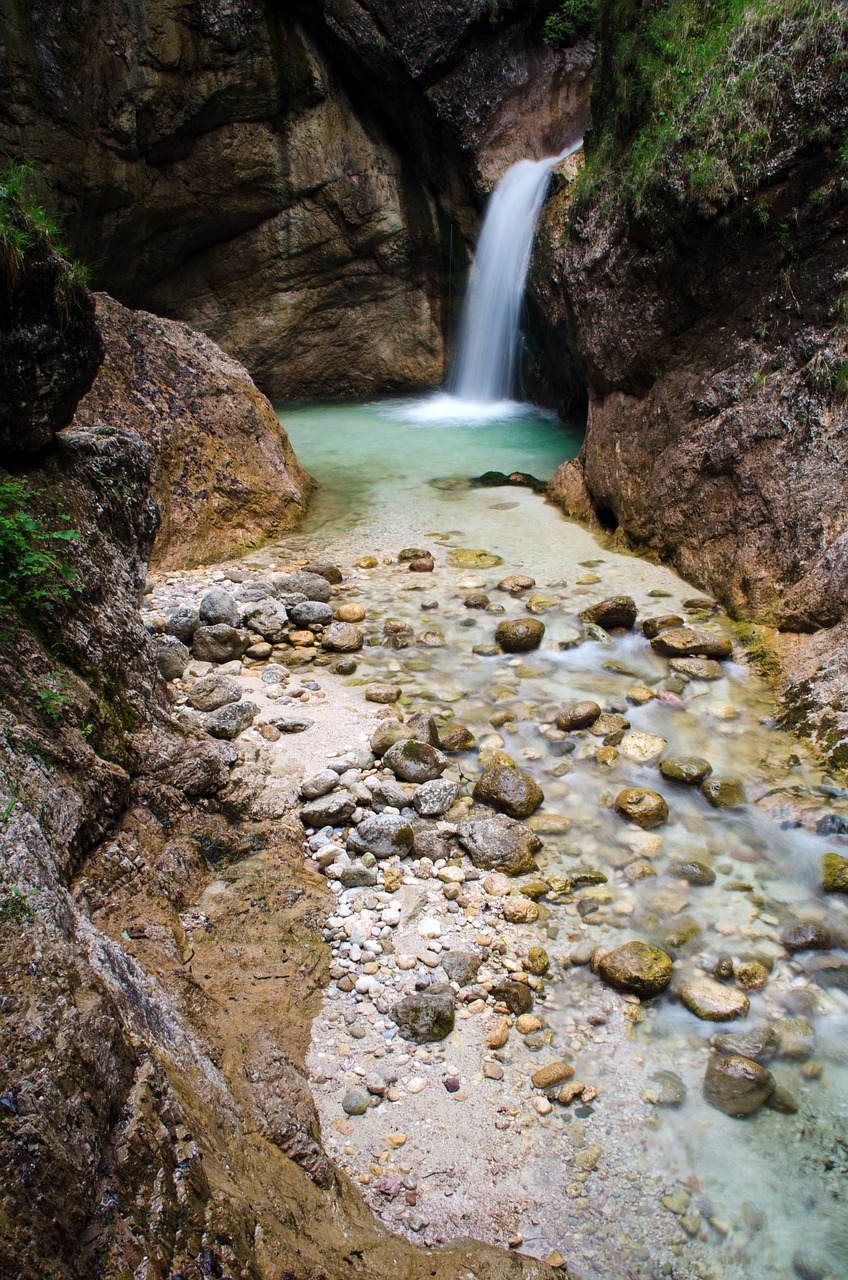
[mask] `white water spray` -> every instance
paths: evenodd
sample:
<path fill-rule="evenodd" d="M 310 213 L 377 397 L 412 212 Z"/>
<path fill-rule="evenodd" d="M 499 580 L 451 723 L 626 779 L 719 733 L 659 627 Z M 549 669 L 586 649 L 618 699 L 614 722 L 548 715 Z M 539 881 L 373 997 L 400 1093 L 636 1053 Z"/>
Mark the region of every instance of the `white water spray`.
<path fill-rule="evenodd" d="M 558 155 L 537 161 L 522 160 L 510 167 L 493 192 L 486 211 L 460 323 L 456 353 L 449 381 L 449 392 L 459 400 L 484 405 L 511 400 L 514 390 L 518 348 L 520 314 L 535 229 L 552 169 L 582 146 L 582 139 Z"/>

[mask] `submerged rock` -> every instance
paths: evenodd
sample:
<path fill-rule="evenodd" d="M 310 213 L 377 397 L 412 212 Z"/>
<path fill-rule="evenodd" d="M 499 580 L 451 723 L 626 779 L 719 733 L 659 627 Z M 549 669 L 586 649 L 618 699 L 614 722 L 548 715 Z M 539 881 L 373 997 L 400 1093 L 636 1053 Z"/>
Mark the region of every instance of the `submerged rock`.
<path fill-rule="evenodd" d="M 579 617 L 582 622 L 599 626 L 608 631 L 615 628 L 631 629 L 635 623 L 637 615 L 637 608 L 635 602 L 629 596 L 618 596 L 606 599 L 580 612 Z"/>
<path fill-rule="evenodd" d="M 607 953 L 597 962 L 598 973 L 605 982 L 616 989 L 646 997 L 656 996 L 669 984 L 673 971 L 673 962 L 671 957 L 661 949 L 641 941 L 632 941 Z"/>
<path fill-rule="evenodd" d="M 749 1000 L 743 993 L 731 987 L 726 986 L 705 975 L 695 975 L 679 985 L 678 993 L 685 1006 L 700 1019 L 710 1021 L 727 1021 L 746 1017 L 749 1009 Z"/>
<path fill-rule="evenodd" d="M 708 658 L 696 658 L 673 658 L 669 660 L 669 667 L 674 671 L 694 679 L 711 680 L 721 679 L 726 674 L 718 661 Z"/>
<path fill-rule="evenodd" d="M 779 1047 L 779 1035 L 771 1025 L 764 1025 L 741 1032 L 723 1033 L 714 1037 L 711 1042 L 714 1048 L 721 1054 L 727 1056 L 739 1056 L 757 1061 L 767 1061 L 775 1056 Z"/>
<path fill-rule="evenodd" d="M 661 1070 L 651 1075 L 648 1086 L 642 1093 L 642 1100 L 657 1106 L 666 1106 L 675 1107 L 681 1105 L 686 1098 L 687 1090 L 683 1080 L 675 1072 L 668 1070 Z"/>
<path fill-rule="evenodd" d="M 790 954 L 810 950 L 831 950 L 834 944 L 833 937 L 830 931 L 826 926 L 812 922 L 799 922 L 788 927 L 781 935 L 781 943 Z"/>
<path fill-rule="evenodd" d="M 615 800 L 615 810 L 622 816 L 637 824 L 641 828 L 645 830 L 651 829 L 666 822 L 668 818 L 668 806 L 660 794 L 650 790 L 639 788 L 626 788 L 618 793 Z"/>
<path fill-rule="evenodd" d="M 503 815 L 493 815 L 489 817 L 476 817 L 468 819 L 459 825 L 457 836 L 460 843 L 466 850 L 475 866 L 487 870 L 494 870 L 514 876 L 539 869 L 534 854 L 542 848 L 542 841 L 535 833 L 522 823 Z"/>
<path fill-rule="evenodd" d="M 495 640 L 506 653 L 521 653 L 531 651 L 539 647 L 545 633 L 545 625 L 536 618 L 523 618 L 501 622 L 495 632 Z"/>
<path fill-rule="evenodd" d="M 744 787 L 739 780 L 725 777 L 712 776 L 705 779 L 700 788 L 702 794 L 714 808 L 728 808 L 740 806 L 746 803 Z"/>
<path fill-rule="evenodd" d="M 671 862 L 668 867 L 669 874 L 685 880 L 690 884 L 697 886 L 708 886 L 715 883 L 716 875 L 710 866 L 696 860 L 677 860 Z"/>
<path fill-rule="evenodd" d="M 601 716 L 601 707 L 596 703 L 588 700 L 572 704 L 564 709 L 554 718 L 556 727 L 567 732 L 588 728 Z"/>
<path fill-rule="evenodd" d="M 388 1015 L 398 1027 L 400 1035 L 406 1040 L 423 1043 L 440 1041 L 450 1034 L 454 1027 L 456 999 L 447 985 L 435 985 L 422 992 L 410 994 L 399 1001 L 392 1007 Z"/>
<path fill-rule="evenodd" d="M 473 791 L 474 799 L 516 819 L 528 818 L 544 802 L 544 793 L 532 777 L 520 770 L 501 764 L 493 764 L 488 767 L 476 782 Z"/>
<path fill-rule="evenodd" d="M 756 1062 L 741 1056 L 718 1056 L 710 1059 L 706 1069 L 703 1088 L 704 1097 L 710 1105 L 730 1116 L 741 1118 L 754 1113 L 764 1104 L 774 1091 L 775 1081 L 770 1072 Z"/>
<path fill-rule="evenodd" d="M 660 761 L 659 768 L 662 775 L 666 779 L 679 782 L 688 785 L 700 785 L 712 772 L 712 766 L 705 759 L 695 756 L 667 757 Z"/>

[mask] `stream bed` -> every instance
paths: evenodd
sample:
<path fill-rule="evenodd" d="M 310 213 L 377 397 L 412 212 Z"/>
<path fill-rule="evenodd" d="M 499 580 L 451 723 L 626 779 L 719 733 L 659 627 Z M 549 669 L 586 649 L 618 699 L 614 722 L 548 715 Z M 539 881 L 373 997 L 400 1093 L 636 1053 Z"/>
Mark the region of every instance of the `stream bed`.
<path fill-rule="evenodd" d="M 345 600 L 365 607 L 367 640 L 348 685 L 388 680 L 403 686 L 402 709 L 426 707 L 442 726 L 461 722 L 482 748 L 501 749 L 542 785 L 546 802 L 529 823 L 543 838 L 541 874 L 573 885 L 538 899 L 539 919 L 523 927 L 528 945 L 545 945 L 553 962 L 546 992 L 535 1004 L 543 1029 L 522 1039 L 514 1029 L 488 1074 L 464 1055 L 462 1029 L 412 1063 L 430 1091 L 348 1121 L 340 1107 L 339 1058 L 350 1079 L 407 1047 L 367 992 L 331 990 L 316 1029 L 311 1065 L 328 1148 L 391 1227 L 421 1241 L 474 1233 L 545 1258 L 558 1250 L 579 1277 L 714 1277 L 825 1280 L 848 1276 L 848 954 L 848 898 L 820 890 L 822 854 L 847 852 L 848 798 L 840 780 L 824 776 L 801 743 L 774 728 L 772 696 L 746 661 L 738 633 L 714 604 L 666 568 L 621 552 L 567 519 L 526 486 L 480 487 L 469 482 L 486 471 L 528 472 L 543 480 L 579 448 L 580 436 L 542 413 L 511 407 L 465 422 L 445 396 L 427 401 L 288 407 L 279 413 L 300 460 L 321 484 L 304 527 L 249 558 L 260 567 L 296 558 L 334 561 L 346 570 Z M 750 1005 L 746 1016 L 727 1022 L 701 1021 L 670 991 L 640 1004 L 604 987 L 588 963 L 595 947 L 612 948 L 637 937 L 665 947 L 680 973 L 736 974 Z M 776 1036 L 769 1066 L 788 1101 L 782 1112 L 764 1107 L 743 1120 L 709 1107 L 701 1092 L 712 1037 L 725 1032 L 746 1036 L 768 1024 Z M 710 680 L 672 670 L 639 630 L 644 618 L 671 613 L 734 641 L 734 657 Z M 658 759 L 696 755 L 743 788 L 742 804 L 714 808 L 696 789 L 660 777 Z M 528 1072 L 552 1057 L 569 1057 L 591 1100 L 533 1111 Z M 556 709 L 589 698 L 631 725 L 620 742 L 554 728 Z M 650 831 L 623 821 L 612 804 L 626 786 L 659 790 L 669 805 L 669 821 Z M 639 609 L 636 629 L 586 634 L 577 613 L 615 594 L 632 596 Z M 542 648 L 520 656 L 501 653 L 491 642 L 499 620 L 534 616 L 545 622 Z M 782 931 L 799 920 L 831 930 L 834 946 L 790 955 L 781 942 Z M 432 573 L 412 573 L 397 554 L 406 547 L 428 550 L 436 560 Z M 410 624 L 416 635 L 402 645 L 382 637 L 387 617 Z M 448 914 L 445 928 L 498 929 L 478 915 Z M 380 1158 L 380 1135 L 404 1127 L 404 1151 Z M 517 596 L 496 589 L 502 578 L 528 574 L 536 585 Z M 417 973 L 385 969 L 386 990 L 409 991 Z M 462 1076 L 463 1114 L 439 1084 L 446 1073 Z M 454 757 L 462 776 L 473 780 L 480 770 L 473 750 Z M 361 891 L 338 887 L 340 904 L 368 912 Z M 384 1190 L 394 1173 L 409 1193 L 395 1202 Z M 694 861 L 705 869 L 698 884 L 678 871 Z M 349 948 L 335 946 L 335 958 L 355 972 Z M 489 606 L 467 607 L 473 596 L 488 596 Z"/>

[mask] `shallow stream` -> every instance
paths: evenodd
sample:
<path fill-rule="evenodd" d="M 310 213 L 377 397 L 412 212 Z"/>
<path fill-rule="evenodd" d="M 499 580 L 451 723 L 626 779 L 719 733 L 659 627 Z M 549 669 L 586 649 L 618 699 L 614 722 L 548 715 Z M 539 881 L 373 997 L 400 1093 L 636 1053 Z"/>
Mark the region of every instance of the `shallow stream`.
<path fill-rule="evenodd" d="M 848 793 L 820 772 L 799 742 L 773 728 L 771 696 L 748 664 L 734 627 L 695 590 L 666 568 L 612 549 L 523 486 L 479 487 L 468 482 L 488 470 L 529 472 L 545 481 L 581 438 L 548 416 L 505 408 L 481 421 L 459 421 L 444 396 L 431 401 L 285 408 L 280 415 L 300 459 L 321 485 L 306 525 L 252 560 L 330 559 L 347 569 L 368 555 L 379 563 L 355 570 L 347 599 L 366 606 L 368 633 L 380 633 L 386 616 L 411 622 L 417 641 L 405 648 L 366 644 L 354 681 L 390 680 L 403 686 L 405 701 L 466 725 L 480 744 L 500 745 L 544 787 L 546 803 L 531 822 L 545 841 L 541 870 L 547 878 L 584 869 L 607 879 L 543 901 L 539 927 L 551 952 L 575 958 L 544 1004 L 552 1049 L 573 1058 L 579 1076 L 598 1089 L 594 1101 L 527 1120 L 523 1249 L 544 1258 L 558 1248 L 580 1277 L 848 1277 L 848 954 L 840 949 L 789 956 L 779 940 L 783 928 L 799 919 L 826 925 L 837 939 L 848 937 L 848 899 L 820 892 L 820 858 L 825 851 L 847 852 Z M 584 960 L 594 946 L 617 946 L 635 937 L 668 947 L 679 969 L 713 970 L 721 957 L 764 965 L 769 979 L 751 991 L 748 1018 L 727 1023 L 701 1021 L 670 994 L 588 1026 L 581 1013 L 604 990 Z M 792 1115 L 764 1108 L 748 1119 L 733 1119 L 706 1105 L 701 1089 L 711 1036 L 766 1023 L 777 1025 L 781 1048 L 768 1066 L 798 1106 Z M 671 612 L 733 638 L 736 658 L 717 680 L 692 679 L 672 671 L 639 631 L 585 640 L 577 612 L 618 593 L 633 596 L 641 619 Z M 660 754 L 706 756 L 716 773 L 742 782 L 747 802 L 735 808 L 712 808 L 696 789 L 663 780 L 655 758 L 642 762 L 584 732 L 570 738 L 553 728 L 554 709 L 588 698 L 626 716 L 634 730 L 664 739 Z M 669 803 L 669 822 L 644 832 L 617 816 L 611 801 L 627 785 L 657 789 Z M 494 629 L 500 619 L 527 616 L 528 601 L 547 627 L 541 650 L 519 657 L 492 651 Z M 656 1105 L 656 1072 L 673 1071 L 687 1091 L 680 1105 Z M 410 573 L 397 554 L 408 546 L 431 550 L 437 566 L 432 574 Z M 694 858 L 714 873 L 714 883 L 694 885 L 668 868 Z M 518 599 L 495 588 L 509 574 L 530 574 L 538 585 Z M 594 1168 L 574 1167 L 577 1142 L 600 1148 Z M 488 594 L 490 609 L 466 608 L 466 596 Z M 473 751 L 457 758 L 470 778 L 477 773 Z"/>

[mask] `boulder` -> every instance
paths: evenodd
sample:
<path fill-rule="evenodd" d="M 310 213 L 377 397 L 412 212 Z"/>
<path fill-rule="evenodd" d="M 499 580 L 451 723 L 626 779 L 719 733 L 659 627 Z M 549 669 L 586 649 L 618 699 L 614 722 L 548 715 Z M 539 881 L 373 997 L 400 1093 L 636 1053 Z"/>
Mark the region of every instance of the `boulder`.
<path fill-rule="evenodd" d="M 635 602 L 629 596 L 618 596 L 606 599 L 580 612 L 579 617 L 582 622 L 599 626 L 608 631 L 615 628 L 631 629 L 635 623 L 637 615 L 637 608 Z"/>
<path fill-rule="evenodd" d="M 515 819 L 522 819 L 530 816 L 544 802 L 544 793 L 535 780 L 523 771 L 501 764 L 491 764 L 482 774 L 473 788 L 473 795 L 475 800 Z"/>
<path fill-rule="evenodd" d="M 423 1043 L 440 1041 L 450 1034 L 454 1027 L 456 1000 L 448 985 L 434 985 L 421 992 L 412 993 L 399 1001 L 390 1009 L 389 1016 L 398 1027 L 400 1035 L 406 1040 Z"/>
<path fill-rule="evenodd" d="M 298 628 L 307 628 L 316 624 L 324 626 L 332 622 L 334 615 L 331 606 L 327 603 L 314 600 L 307 600 L 299 604 L 292 606 L 288 611 L 291 622 Z"/>
<path fill-rule="evenodd" d="M 332 622 L 323 633 L 321 640 L 322 647 L 333 652 L 347 653 L 360 650 L 364 643 L 364 634 L 355 624 L 339 622 Z"/>
<path fill-rule="evenodd" d="M 240 620 L 240 612 L 238 603 L 230 592 L 218 586 L 206 592 L 201 599 L 198 611 L 201 624 L 205 626 L 212 626 L 218 624 L 226 624 L 232 627 L 237 627 Z"/>
<path fill-rule="evenodd" d="M 239 658 L 244 654 L 249 644 L 249 639 L 247 633 L 227 624 L 215 624 L 213 625 L 201 625 L 194 634 L 192 644 L 192 654 L 195 659 L 219 664 Z"/>
<path fill-rule="evenodd" d="M 175 636 L 166 633 L 153 636 L 150 640 L 150 647 L 160 673 L 166 681 L 171 681 L 181 678 L 190 660 L 191 655 L 187 647 Z"/>
<path fill-rule="evenodd" d="M 198 612 L 191 606 L 181 606 L 169 616 L 166 626 L 166 633 L 175 636 L 184 644 L 190 646 L 194 635 L 200 624 L 200 618 Z"/>
<path fill-rule="evenodd" d="M 408 726 L 400 721 L 388 719 L 379 724 L 370 738 L 370 746 L 374 755 L 379 758 L 384 756 L 389 749 L 398 743 L 408 741 L 415 737 L 414 731 Z"/>
<path fill-rule="evenodd" d="M 235 738 L 251 725 L 258 712 L 256 705 L 249 702 L 237 702 L 223 706 L 205 716 L 202 721 L 203 728 L 210 736 L 230 741 Z"/>
<path fill-rule="evenodd" d="M 668 806 L 661 795 L 651 790 L 639 788 L 626 788 L 618 793 L 615 800 L 615 808 L 618 813 L 645 830 L 651 829 L 666 822 L 668 818 Z"/>
<path fill-rule="evenodd" d="M 384 764 L 391 769 L 400 780 L 408 782 L 421 783 L 440 777 L 449 763 L 446 756 L 430 744 L 411 739 L 403 742 L 397 742 L 387 750 L 383 757 Z"/>
<path fill-rule="evenodd" d="M 341 826 L 352 816 L 357 803 L 355 797 L 345 789 L 339 789 L 313 800 L 302 806 L 300 816 L 304 825 L 318 829 L 328 826 Z"/>
<path fill-rule="evenodd" d="M 241 699 L 242 692 L 239 684 L 228 677 L 213 673 L 198 680 L 192 687 L 187 698 L 188 705 L 198 711 L 211 712 L 223 706 L 237 702 Z"/>
<path fill-rule="evenodd" d="M 660 948 L 641 941 L 632 941 L 605 954 L 599 961 L 597 966 L 598 972 L 604 982 L 618 990 L 633 993 L 642 997 L 651 997 L 660 993 L 670 982 L 673 970 L 673 959 Z"/>
<path fill-rule="evenodd" d="M 732 645 L 729 639 L 712 634 L 697 631 L 685 626 L 661 632 L 651 640 L 651 647 L 661 655 L 672 658 L 699 657 L 718 659 L 726 659 L 732 657 Z"/>
<path fill-rule="evenodd" d="M 822 888 L 825 893 L 833 893 L 848 894 L 848 858 L 833 852 L 827 852 L 821 858 L 821 880 Z"/>
<path fill-rule="evenodd" d="M 539 647 L 545 633 L 545 625 L 536 618 L 524 618 L 513 620 L 507 620 L 500 623 L 495 632 L 495 639 L 502 650 L 508 653 L 522 653 L 531 651 Z"/>
<path fill-rule="evenodd" d="M 413 798 L 413 804 L 417 812 L 424 817 L 438 817 L 446 813 L 455 802 L 459 793 L 459 788 L 457 784 L 445 779 L 439 778 L 427 782 L 418 787 Z"/>
<path fill-rule="evenodd" d="M 379 859 L 395 856 L 404 856 L 412 854 L 415 850 L 415 837 L 413 829 L 407 820 L 398 815 L 383 813 L 369 815 L 353 830 L 348 838 L 348 846 L 351 851 L 364 854 L 369 852 Z"/>
<path fill-rule="evenodd" d="M 289 630 L 289 616 L 285 607 L 277 601 L 268 599 L 247 606 L 244 611 L 244 620 L 246 626 L 272 644 L 277 644 L 284 640 Z"/>
<path fill-rule="evenodd" d="M 330 584 L 323 575 L 304 571 L 276 575 L 273 581 L 275 595 L 280 596 L 295 594 L 301 594 L 308 600 L 317 601 L 325 603 L 329 602 L 331 591 Z"/>
<path fill-rule="evenodd" d="M 428 743 L 434 747 L 439 747 L 439 734 L 434 718 L 430 713 L 424 710 L 419 710 L 412 713 L 408 718 L 406 722 L 413 735 L 418 741 Z"/>
<path fill-rule="evenodd" d="M 468 818 L 458 826 L 457 838 L 470 857 L 475 866 L 483 869 L 499 871 L 511 875 L 518 875 L 538 869 L 534 854 L 542 848 L 542 842 L 536 834 L 522 823 L 503 815 Z"/>
<path fill-rule="evenodd" d="M 743 1117 L 754 1113 L 768 1100 L 775 1088 L 774 1078 L 768 1070 L 750 1059 L 740 1056 L 718 1056 L 710 1058 L 706 1070 L 703 1088 L 704 1096 L 710 1105 L 730 1116 Z"/>

